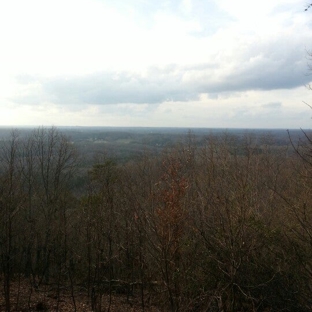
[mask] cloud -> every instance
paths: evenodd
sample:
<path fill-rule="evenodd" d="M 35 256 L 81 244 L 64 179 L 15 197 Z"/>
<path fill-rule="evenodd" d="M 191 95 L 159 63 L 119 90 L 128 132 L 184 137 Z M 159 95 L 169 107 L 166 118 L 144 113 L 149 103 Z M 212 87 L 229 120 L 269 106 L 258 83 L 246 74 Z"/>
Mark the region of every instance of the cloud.
<path fill-rule="evenodd" d="M 263 108 L 268 109 L 278 109 L 282 107 L 282 103 L 280 102 L 273 102 L 266 104 L 262 105 Z"/>
<path fill-rule="evenodd" d="M 151 69 L 147 73 L 148 77 L 144 75 L 127 72 L 102 72 L 83 76 L 47 78 L 31 77 L 26 81 L 24 76 L 21 91 L 17 97 L 11 98 L 16 102 L 23 103 L 50 102 L 58 104 L 100 104 L 141 103 L 159 103 L 168 100 L 182 100 L 184 101 L 197 98 L 197 94 L 188 87 L 187 90 L 183 91 L 183 85 L 187 85 L 182 82 L 183 72 L 173 73 L 168 70 L 162 71 Z"/>
<path fill-rule="evenodd" d="M 243 47 L 241 51 L 232 52 L 238 54 L 234 60 L 229 59 L 226 54 L 218 55 L 219 61 L 215 59 L 205 63 L 185 65 L 174 64 L 162 66 L 154 66 L 142 71 L 116 71 L 112 70 L 82 75 L 75 75 L 48 77 L 36 76 L 18 76 L 16 80 L 19 86 L 19 92 L 10 99 L 18 103 L 35 104 L 39 102 L 49 102 L 57 104 L 105 104 L 134 103 L 138 104 L 147 103 L 153 104 L 168 101 L 189 101 L 198 99 L 202 93 L 214 98 L 216 94 L 227 92 L 239 92 L 251 90 L 267 90 L 290 89 L 310 83 L 311 77 L 305 74 L 307 70 L 305 59 L 300 58 L 301 54 L 294 50 L 290 50 L 285 39 L 280 39 L 273 45 L 268 43 Z"/>
<path fill-rule="evenodd" d="M 0 2 L 0 33 L 3 40 L 0 55 L 1 68 L 0 77 L 1 88 L 0 97 L 3 106 L 0 110 L 1 123 L 6 123 L 9 117 L 22 123 L 97 124 L 134 125 L 243 126 L 277 125 L 273 120 L 278 120 L 279 124 L 302 126 L 307 114 L 299 115 L 301 100 L 307 101 L 311 93 L 304 88 L 312 79 L 308 74 L 306 52 L 309 48 L 311 24 L 310 14 L 304 14 L 304 6 L 297 0 L 264 0 L 256 4 L 246 0 L 233 1 L 229 0 L 161 0 L 157 2 L 142 0 L 28 0 L 14 0 Z"/>

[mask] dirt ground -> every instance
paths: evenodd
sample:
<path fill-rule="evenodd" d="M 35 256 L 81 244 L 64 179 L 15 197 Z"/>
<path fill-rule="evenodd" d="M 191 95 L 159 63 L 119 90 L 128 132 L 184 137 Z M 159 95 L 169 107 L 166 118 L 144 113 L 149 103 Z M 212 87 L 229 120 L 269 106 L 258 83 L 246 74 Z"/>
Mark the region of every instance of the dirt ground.
<path fill-rule="evenodd" d="M 70 290 L 66 289 L 62 289 L 59 293 L 59 297 L 57 294 L 57 288 L 50 285 L 45 285 L 36 290 L 32 288 L 28 281 L 12 282 L 10 291 L 11 299 L 11 311 L 17 312 L 36 311 L 58 311 L 71 312 L 75 311 L 82 312 L 92 312 L 91 304 L 87 294 L 86 290 L 80 289 L 75 290 L 74 297 L 74 301 Z M 111 303 L 109 306 L 109 295 L 104 293 L 101 303 L 101 311 L 119 312 L 132 311 L 143 311 L 140 297 L 135 295 L 128 298 L 126 295 L 121 295 L 113 294 L 111 298 Z M 3 283 L 1 284 L 0 303 L 0 312 L 6 311 L 5 301 L 3 287 Z M 156 307 L 145 305 L 144 312 L 156 312 L 160 311 Z"/>

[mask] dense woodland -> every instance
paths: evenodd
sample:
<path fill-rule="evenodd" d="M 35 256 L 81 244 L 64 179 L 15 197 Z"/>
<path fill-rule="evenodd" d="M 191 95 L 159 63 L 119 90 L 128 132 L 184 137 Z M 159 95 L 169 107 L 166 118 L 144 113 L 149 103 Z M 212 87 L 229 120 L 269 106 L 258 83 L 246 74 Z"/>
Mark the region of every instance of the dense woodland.
<path fill-rule="evenodd" d="M 177 143 L 156 153 L 147 150 L 136 157 L 119 163 L 104 151 L 95 154 L 87 167 L 84 155 L 69 138 L 56 128 L 40 128 L 23 135 L 16 130 L 0 142 L 0 260 L 2 295 L 0 304 L 3 311 L 62 310 L 61 304 L 64 297 L 70 298 L 70 311 L 112 311 L 116 295 L 123 299 L 130 311 L 134 301 L 137 305 L 134 311 L 312 311 L 312 205 L 311 188 L 312 182 L 312 143 L 305 132 L 301 141 L 289 139 L 288 146 L 276 145 L 273 136 L 233 135 L 229 133 L 204 136 L 199 145 L 191 133 Z M 48 301 L 35 302 L 36 293 L 44 294 L 54 292 L 55 305 L 51 308 Z M 80 307 L 82 297 L 85 301 L 85 310 Z"/>

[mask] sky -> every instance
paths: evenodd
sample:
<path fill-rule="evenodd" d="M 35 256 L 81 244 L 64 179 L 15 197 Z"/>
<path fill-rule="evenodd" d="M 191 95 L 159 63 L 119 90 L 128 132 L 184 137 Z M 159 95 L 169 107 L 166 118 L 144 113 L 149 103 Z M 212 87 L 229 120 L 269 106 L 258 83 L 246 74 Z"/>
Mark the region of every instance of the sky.
<path fill-rule="evenodd" d="M 2 0 L 0 4 L 0 126 L 98 126 L 244 128 L 312 128 L 312 110 L 306 103 L 312 106 L 312 91 L 308 87 L 312 79 L 312 72 L 309 68 L 309 53 L 312 49 L 312 8 L 305 11 L 309 3 L 301 0 L 157 0 Z"/>

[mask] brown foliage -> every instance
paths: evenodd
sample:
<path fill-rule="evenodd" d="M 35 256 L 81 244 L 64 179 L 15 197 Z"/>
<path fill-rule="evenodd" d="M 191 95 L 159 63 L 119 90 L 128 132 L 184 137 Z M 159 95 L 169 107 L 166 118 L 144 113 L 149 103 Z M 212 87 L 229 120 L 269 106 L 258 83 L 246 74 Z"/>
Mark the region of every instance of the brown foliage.
<path fill-rule="evenodd" d="M 311 184 L 311 167 L 304 157 L 296 157 L 286 149 L 270 145 L 267 138 L 262 140 L 248 136 L 235 137 L 226 134 L 218 137 L 210 136 L 201 147 L 193 146 L 191 136 L 186 143 L 165 151 L 159 158 L 147 154 L 140 160 L 122 166 L 104 157 L 99 157 L 85 178 L 88 182 L 82 191 L 73 190 L 72 180 L 77 172 L 77 157 L 75 149 L 55 128 L 48 131 L 39 128 L 26 140 L 18 140 L 15 133 L 0 151 L 0 267 L 2 275 L 3 295 L 0 309 L 8 311 L 16 309 L 74 311 L 104 311 L 132 310 L 153 311 L 155 305 L 162 311 L 310 311 L 312 264 L 311 239 L 312 235 Z M 306 156 L 310 156 L 309 141 L 304 150 Z"/>

